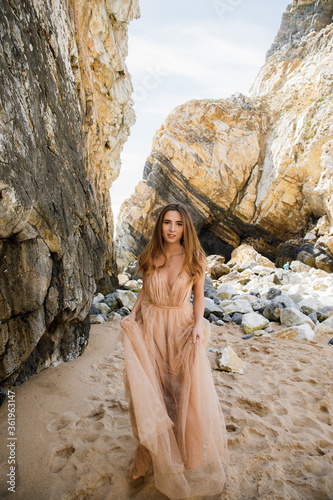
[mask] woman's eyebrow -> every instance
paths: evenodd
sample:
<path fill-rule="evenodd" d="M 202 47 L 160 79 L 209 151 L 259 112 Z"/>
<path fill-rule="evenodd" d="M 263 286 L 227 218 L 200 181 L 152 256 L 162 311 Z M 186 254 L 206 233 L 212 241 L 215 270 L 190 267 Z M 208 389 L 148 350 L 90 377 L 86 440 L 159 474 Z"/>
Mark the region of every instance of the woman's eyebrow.
<path fill-rule="evenodd" d="M 169 219 L 164 219 L 163 223 L 164 222 L 171 222 L 171 220 Z M 184 223 L 183 222 L 182 220 L 178 220 L 174 222 L 180 223 Z"/>

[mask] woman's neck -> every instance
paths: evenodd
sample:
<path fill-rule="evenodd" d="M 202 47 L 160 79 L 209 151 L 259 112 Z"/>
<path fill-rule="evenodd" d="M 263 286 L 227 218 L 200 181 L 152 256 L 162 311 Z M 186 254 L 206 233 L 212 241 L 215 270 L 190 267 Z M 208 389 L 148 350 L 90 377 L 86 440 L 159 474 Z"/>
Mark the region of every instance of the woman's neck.
<path fill-rule="evenodd" d="M 184 251 L 184 247 L 179 243 L 175 244 L 171 243 L 165 243 L 164 245 L 164 249 L 168 258 L 172 256 L 182 254 Z"/>

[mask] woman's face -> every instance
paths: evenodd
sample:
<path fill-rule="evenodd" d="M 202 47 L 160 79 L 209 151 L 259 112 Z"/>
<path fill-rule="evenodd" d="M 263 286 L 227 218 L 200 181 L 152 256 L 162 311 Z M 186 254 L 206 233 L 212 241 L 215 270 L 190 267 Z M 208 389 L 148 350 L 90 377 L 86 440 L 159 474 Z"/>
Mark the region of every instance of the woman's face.
<path fill-rule="evenodd" d="M 164 216 L 162 227 L 162 234 L 163 238 L 166 243 L 179 243 L 182 237 L 184 232 L 182 216 L 179 211 L 169 210 Z"/>

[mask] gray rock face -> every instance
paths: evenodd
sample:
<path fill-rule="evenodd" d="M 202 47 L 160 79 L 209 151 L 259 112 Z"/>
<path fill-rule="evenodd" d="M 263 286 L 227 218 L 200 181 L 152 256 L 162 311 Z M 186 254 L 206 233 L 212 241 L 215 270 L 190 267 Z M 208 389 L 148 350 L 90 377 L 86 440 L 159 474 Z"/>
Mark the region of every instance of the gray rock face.
<path fill-rule="evenodd" d="M 100 111 L 92 112 L 99 93 L 89 92 L 90 78 L 96 82 L 97 77 L 92 68 L 88 74 L 82 74 L 88 69 L 85 59 L 87 48 L 82 41 L 83 36 L 77 41 L 74 34 L 81 29 L 81 6 L 73 4 L 71 9 L 61 2 L 31 2 L 27 0 L 16 2 L 3 0 L 0 10 L 0 201 L 0 381 L 7 385 L 21 382 L 54 361 L 65 361 L 77 357 L 87 345 L 90 326 L 89 313 L 97 283 L 104 279 L 104 283 L 110 290 L 117 283 L 113 254 L 108 227 L 112 228 L 112 213 L 107 207 L 111 201 L 101 191 L 109 192 L 108 178 L 103 173 L 103 161 L 99 165 L 100 171 L 95 173 L 87 151 L 87 141 L 91 142 Z M 122 140 L 113 137 L 115 151 L 124 142 L 125 130 L 131 120 L 123 117 L 125 123 Z M 98 145 L 90 144 L 89 151 L 97 154 Z M 103 188 L 94 183 L 95 178 L 102 179 Z M 129 76 L 123 75 L 124 86 L 128 85 Z M 122 106 L 127 109 L 125 91 Z M 129 85 L 126 96 L 129 101 L 131 89 Z M 113 160 L 120 161 L 117 151 Z M 110 34 L 112 29 L 109 16 Z"/>
<path fill-rule="evenodd" d="M 292 46 L 293 44 L 312 31 L 319 31 L 325 27 L 332 23 L 333 7 L 331 0 L 321 0 L 314 2 L 310 2 L 307 0 L 293 0 L 292 4 L 289 5 L 286 11 L 283 15 L 281 25 L 278 33 L 272 45 L 267 54 L 267 57 L 270 57 L 284 45 L 288 44 Z"/>

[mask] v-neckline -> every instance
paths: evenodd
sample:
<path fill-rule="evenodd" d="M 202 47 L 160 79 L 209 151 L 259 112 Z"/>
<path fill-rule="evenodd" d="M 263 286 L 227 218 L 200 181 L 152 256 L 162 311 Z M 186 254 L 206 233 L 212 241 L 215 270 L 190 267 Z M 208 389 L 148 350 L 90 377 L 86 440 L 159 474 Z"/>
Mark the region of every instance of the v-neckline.
<path fill-rule="evenodd" d="M 170 294 L 174 287 L 178 279 L 182 274 L 183 273 L 181 270 L 175 279 L 171 287 L 169 286 L 167 278 L 167 275 L 165 275 L 165 279 L 162 274 L 158 269 L 160 276 L 164 282 L 166 287 Z"/>

